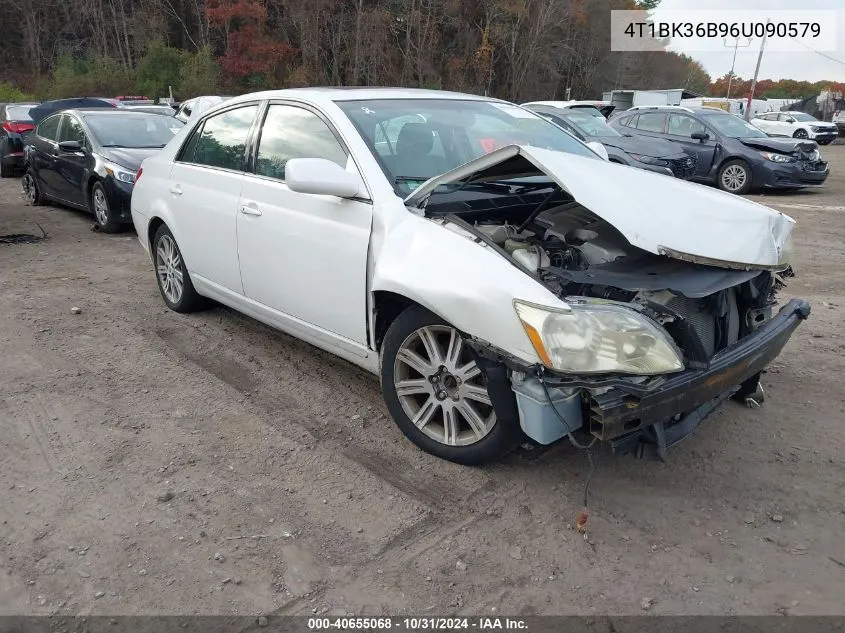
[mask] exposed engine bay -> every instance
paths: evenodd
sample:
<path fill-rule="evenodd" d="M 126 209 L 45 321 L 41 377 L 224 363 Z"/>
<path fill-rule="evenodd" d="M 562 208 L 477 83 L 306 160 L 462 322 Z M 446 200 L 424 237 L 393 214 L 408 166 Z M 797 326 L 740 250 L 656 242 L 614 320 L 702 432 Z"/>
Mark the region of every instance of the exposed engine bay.
<path fill-rule="evenodd" d="M 571 302 L 580 296 L 626 303 L 654 319 L 667 330 L 684 353 L 688 366 L 694 367 L 754 330 L 771 317 L 778 277 L 770 272 L 755 270 L 734 270 L 702 265 L 651 254 L 632 246 L 614 227 L 574 201 L 566 201 L 551 209 L 513 214 L 519 222 L 506 219 L 476 219 L 472 224 L 455 214 L 445 216 L 446 220 L 460 224 L 502 251 L 521 267 L 538 278 L 557 295 Z"/>

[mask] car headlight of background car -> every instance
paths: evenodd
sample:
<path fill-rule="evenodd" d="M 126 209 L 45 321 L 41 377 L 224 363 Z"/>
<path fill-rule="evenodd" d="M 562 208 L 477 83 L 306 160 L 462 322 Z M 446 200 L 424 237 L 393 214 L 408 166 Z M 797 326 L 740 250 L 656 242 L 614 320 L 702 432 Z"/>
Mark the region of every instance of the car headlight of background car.
<path fill-rule="evenodd" d="M 638 154 L 631 154 L 632 158 L 639 162 L 652 165 L 667 167 L 671 164 L 666 160 Z"/>
<path fill-rule="evenodd" d="M 134 184 L 136 175 L 135 173 L 117 165 L 110 163 L 105 163 L 105 169 L 107 173 L 118 181 L 130 184 Z"/>
<path fill-rule="evenodd" d="M 669 336 L 655 323 L 632 309 L 612 303 L 587 302 L 574 298 L 568 310 L 559 310 L 518 301 L 514 302 L 515 309 L 531 342 L 544 365 L 559 372 L 584 374 L 619 373 L 643 375 L 663 374 L 683 370 L 684 366 L 680 352 Z"/>
<path fill-rule="evenodd" d="M 788 163 L 795 162 L 795 158 L 787 155 L 773 152 L 759 152 L 767 160 L 779 163 Z"/>

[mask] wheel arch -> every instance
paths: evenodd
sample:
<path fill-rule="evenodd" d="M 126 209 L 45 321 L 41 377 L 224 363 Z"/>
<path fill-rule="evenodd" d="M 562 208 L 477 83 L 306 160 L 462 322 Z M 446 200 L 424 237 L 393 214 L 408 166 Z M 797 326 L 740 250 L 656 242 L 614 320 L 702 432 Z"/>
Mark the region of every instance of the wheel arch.
<path fill-rule="evenodd" d="M 151 218 L 148 224 L 146 237 L 151 259 L 153 259 L 153 240 L 156 233 L 162 225 L 167 226 L 166 222 L 156 215 L 155 217 Z"/>
<path fill-rule="evenodd" d="M 373 349 L 380 352 L 385 335 L 393 322 L 407 309 L 414 306 L 422 308 L 441 318 L 444 322 L 449 323 L 447 319 L 430 307 L 399 293 L 386 290 L 374 290 L 372 294 L 372 329 Z"/>
<path fill-rule="evenodd" d="M 86 182 L 85 189 L 85 203 L 87 208 L 92 212 L 93 212 L 92 200 L 91 200 L 93 188 L 96 183 L 101 181 L 101 179 L 97 174 L 92 172 L 89 176 Z"/>

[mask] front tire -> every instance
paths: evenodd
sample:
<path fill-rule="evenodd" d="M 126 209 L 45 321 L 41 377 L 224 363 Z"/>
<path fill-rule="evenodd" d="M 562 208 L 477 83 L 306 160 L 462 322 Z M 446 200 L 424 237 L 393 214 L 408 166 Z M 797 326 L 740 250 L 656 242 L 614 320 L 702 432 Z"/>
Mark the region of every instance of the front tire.
<path fill-rule="evenodd" d="M 102 232 L 111 234 L 119 232 L 122 227 L 113 210 L 111 209 L 105 189 L 101 182 L 96 182 L 91 189 L 90 204 L 91 209 L 94 213 L 98 226 Z"/>
<path fill-rule="evenodd" d="M 744 160 L 732 160 L 727 162 L 720 168 L 717 179 L 717 186 L 724 191 L 740 195 L 746 193 L 751 190 L 752 184 L 752 175 L 750 167 Z"/>
<path fill-rule="evenodd" d="M 824 145 L 824 146 L 828 145 L 832 143 L 832 139 L 827 139 L 829 140 L 821 140 L 817 141 L 819 145 Z"/>
<path fill-rule="evenodd" d="M 44 198 L 38 185 L 36 177 L 31 169 L 28 169 L 22 179 L 22 188 L 24 196 L 31 206 L 39 206 L 44 202 Z"/>
<path fill-rule="evenodd" d="M 806 139 L 808 138 L 808 134 L 804 129 L 799 129 L 794 132 L 793 137 L 799 139 Z"/>
<path fill-rule="evenodd" d="M 156 232 L 152 245 L 153 261 L 155 266 L 157 283 L 163 300 L 170 309 L 182 313 L 190 313 L 206 307 L 206 300 L 196 292 L 178 246 L 169 228 L 165 225 L 161 225 Z"/>
<path fill-rule="evenodd" d="M 465 465 L 477 465 L 495 460 L 516 447 L 520 436 L 511 424 L 498 420 L 489 395 L 485 377 L 459 331 L 432 313 L 418 306 L 412 306 L 396 318 L 387 331 L 381 349 L 381 383 L 384 399 L 393 419 L 404 435 L 423 451 L 449 461 Z"/>

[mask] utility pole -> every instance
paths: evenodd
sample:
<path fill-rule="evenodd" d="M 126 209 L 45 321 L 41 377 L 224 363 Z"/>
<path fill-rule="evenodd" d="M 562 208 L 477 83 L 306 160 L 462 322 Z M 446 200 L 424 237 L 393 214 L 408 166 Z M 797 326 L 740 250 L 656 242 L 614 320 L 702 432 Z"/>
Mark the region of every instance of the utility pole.
<path fill-rule="evenodd" d="M 730 94 L 734 72 L 735 64 L 738 48 L 740 47 L 739 42 L 739 36 L 737 36 L 735 42 L 733 46 L 734 50 L 732 64 L 729 76 L 729 83 L 727 89 L 726 99 L 730 99 Z M 741 47 L 745 48 L 750 46 L 753 38 L 748 38 L 748 42 Z M 728 47 L 727 38 L 723 39 L 724 46 Z"/>
<path fill-rule="evenodd" d="M 747 122 L 751 117 L 751 108 L 761 63 L 768 32 L 768 29 L 763 36 L 753 79 L 746 105 L 746 110 L 744 114 L 744 117 Z M 767 19 L 767 24 L 771 23 L 771 19 Z"/>

